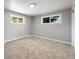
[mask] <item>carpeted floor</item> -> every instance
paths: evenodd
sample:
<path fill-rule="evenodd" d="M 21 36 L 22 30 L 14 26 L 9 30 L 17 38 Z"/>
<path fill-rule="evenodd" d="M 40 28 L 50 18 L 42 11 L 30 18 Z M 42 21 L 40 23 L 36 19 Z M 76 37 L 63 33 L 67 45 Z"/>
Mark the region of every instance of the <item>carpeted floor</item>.
<path fill-rule="evenodd" d="M 5 59 L 75 59 L 74 56 L 74 52 L 73 48 L 69 45 L 57 42 L 53 41 L 40 38 L 36 37 L 28 37 L 30 38 L 25 38 L 11 42 L 5 44 Z"/>

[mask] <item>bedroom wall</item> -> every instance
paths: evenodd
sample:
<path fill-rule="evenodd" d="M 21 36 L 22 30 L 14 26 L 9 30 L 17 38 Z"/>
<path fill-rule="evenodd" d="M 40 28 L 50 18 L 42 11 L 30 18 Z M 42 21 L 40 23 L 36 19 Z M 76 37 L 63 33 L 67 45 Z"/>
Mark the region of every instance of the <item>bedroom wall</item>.
<path fill-rule="evenodd" d="M 62 14 L 62 18 L 63 22 L 62 24 L 41 24 L 41 17 L 46 16 L 46 15 L 42 15 L 32 18 L 31 22 L 32 20 L 32 35 L 44 36 L 45 37 L 52 38 L 58 40 L 69 42 L 71 42 L 71 9 L 67 9 L 65 10 L 64 10 L 57 12 L 49 14 L 46 14 L 49 15 L 56 14 L 57 13 L 61 13 Z"/>
<path fill-rule="evenodd" d="M 30 17 L 19 13 L 7 10 L 4 10 L 4 14 L 5 12 L 4 17 L 4 24 L 5 22 L 4 26 L 5 30 L 4 29 L 5 35 L 5 41 L 13 40 L 14 39 L 19 38 L 30 35 L 31 34 L 30 31 Z M 10 21 L 10 15 L 14 15 L 21 16 L 25 17 L 25 24 L 11 24 Z"/>
<path fill-rule="evenodd" d="M 75 13 L 73 12 L 71 13 L 72 17 L 72 46 L 75 47 Z"/>

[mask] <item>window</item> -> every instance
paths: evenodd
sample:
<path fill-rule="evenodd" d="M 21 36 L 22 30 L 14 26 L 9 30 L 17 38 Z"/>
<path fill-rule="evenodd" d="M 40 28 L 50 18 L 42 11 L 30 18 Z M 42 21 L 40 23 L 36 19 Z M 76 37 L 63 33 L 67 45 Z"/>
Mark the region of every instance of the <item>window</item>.
<path fill-rule="evenodd" d="M 24 24 L 25 22 L 25 21 L 24 17 L 11 15 L 10 23 L 13 24 Z"/>
<path fill-rule="evenodd" d="M 41 18 L 42 25 L 43 24 L 58 24 L 62 23 L 62 21 L 61 14 L 54 14 L 56 15 L 46 16 Z"/>

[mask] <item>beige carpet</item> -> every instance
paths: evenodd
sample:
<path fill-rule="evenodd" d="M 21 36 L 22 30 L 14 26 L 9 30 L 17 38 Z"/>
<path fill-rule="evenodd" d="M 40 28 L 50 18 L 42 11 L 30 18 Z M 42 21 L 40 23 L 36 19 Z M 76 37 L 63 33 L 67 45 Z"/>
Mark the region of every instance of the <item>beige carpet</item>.
<path fill-rule="evenodd" d="M 30 37 L 28 38 L 24 38 L 20 40 L 18 40 L 11 42 L 5 44 L 5 59 L 75 59 L 74 56 L 74 52 L 73 48 L 69 45 L 57 42 L 49 40 L 36 37 Z"/>

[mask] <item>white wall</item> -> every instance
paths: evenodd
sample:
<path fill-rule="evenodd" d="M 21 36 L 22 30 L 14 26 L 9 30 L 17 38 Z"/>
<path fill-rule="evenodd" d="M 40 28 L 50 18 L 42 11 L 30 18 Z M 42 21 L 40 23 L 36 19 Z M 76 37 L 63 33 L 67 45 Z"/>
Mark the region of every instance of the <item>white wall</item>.
<path fill-rule="evenodd" d="M 72 14 L 72 46 L 75 47 L 75 16 L 74 12 L 70 13 Z"/>
<path fill-rule="evenodd" d="M 62 18 L 63 22 L 62 24 L 41 24 L 41 17 L 45 16 L 47 15 L 38 16 L 39 17 L 34 17 L 32 20 L 32 34 L 35 35 L 42 36 L 55 39 L 68 42 L 71 42 L 71 9 L 67 9 L 62 11 L 56 12 L 57 13 L 61 13 L 62 14 Z M 49 15 L 56 14 L 54 13 L 50 13 L 52 14 L 46 14 Z"/>
<path fill-rule="evenodd" d="M 5 41 L 6 41 L 18 38 L 30 35 L 35 35 L 42 36 L 55 39 L 62 41 L 71 42 L 71 9 L 65 9 L 67 10 L 63 10 L 58 12 L 55 13 L 60 13 L 62 14 L 62 18 L 63 22 L 62 24 L 41 24 L 41 17 L 43 16 L 47 16 L 45 15 L 39 16 L 33 17 L 33 18 L 26 15 L 25 15 L 15 12 L 7 10 L 5 10 L 5 21 L 4 19 L 5 23 Z M 21 16 L 25 17 L 25 24 L 10 24 L 10 15 L 14 15 Z M 50 13 L 52 14 L 46 14 L 49 15 L 56 14 L 54 13 Z"/>
<path fill-rule="evenodd" d="M 5 26 L 4 25 L 5 29 L 4 31 L 5 33 L 5 41 L 13 40 L 14 39 L 22 37 L 27 36 L 31 34 L 30 31 L 30 17 L 19 13 L 7 10 L 3 11 L 5 12 L 4 16 L 4 20 Z M 10 24 L 10 15 L 14 15 L 21 16 L 25 17 L 25 24 Z"/>

